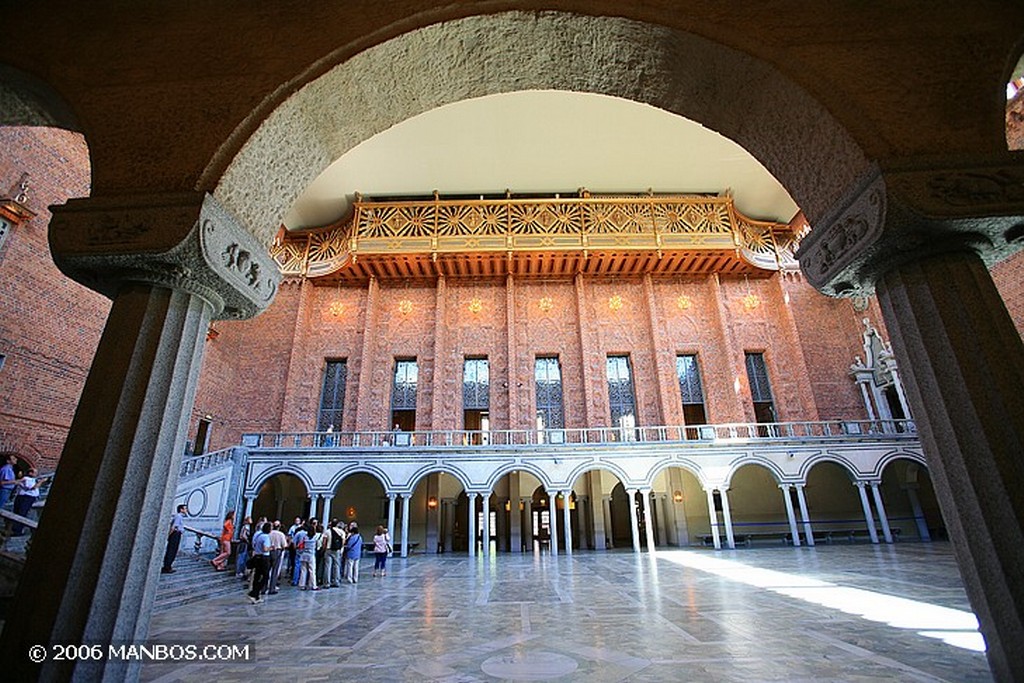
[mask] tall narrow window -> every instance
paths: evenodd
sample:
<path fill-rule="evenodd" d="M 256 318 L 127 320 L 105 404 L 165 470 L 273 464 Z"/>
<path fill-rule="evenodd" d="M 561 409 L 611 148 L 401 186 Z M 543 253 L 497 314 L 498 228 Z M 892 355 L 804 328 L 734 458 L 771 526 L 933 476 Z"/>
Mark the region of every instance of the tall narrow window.
<path fill-rule="evenodd" d="M 416 400 L 418 376 L 418 369 L 416 359 L 396 359 L 391 405 L 392 426 L 402 431 L 415 431 Z"/>
<path fill-rule="evenodd" d="M 334 360 L 328 359 L 326 363 L 323 381 L 317 427 L 317 432 L 336 431 L 341 430 L 347 377 L 347 363 L 346 359 Z"/>
<path fill-rule="evenodd" d="M 629 357 L 625 355 L 608 355 L 607 360 L 607 371 L 611 426 L 618 428 L 620 437 L 624 440 L 636 440 L 636 404 L 630 365 Z"/>
<path fill-rule="evenodd" d="M 195 444 L 193 450 L 193 455 L 200 455 L 206 453 L 208 449 L 212 424 L 212 416 L 207 415 L 199 420 L 195 440 Z"/>
<path fill-rule="evenodd" d="M 689 425 L 702 425 L 707 423 L 700 370 L 696 355 L 690 354 L 677 355 L 676 367 L 682 403 L 684 424 Z"/>
<path fill-rule="evenodd" d="M 745 355 L 747 375 L 752 397 L 756 423 L 771 423 L 776 421 L 776 412 L 774 407 L 771 389 L 763 353 L 755 353 L 747 352 Z"/>
<path fill-rule="evenodd" d="M 564 441 L 564 429 L 565 425 L 563 401 L 562 383 L 558 356 L 540 357 L 535 358 L 536 425 L 540 442 L 547 440 L 554 442 Z"/>
<path fill-rule="evenodd" d="M 489 361 L 485 358 L 466 358 L 464 362 L 463 383 L 463 395 L 464 429 L 475 433 L 470 435 L 471 442 L 477 444 L 488 442 L 484 432 L 489 431 Z"/>

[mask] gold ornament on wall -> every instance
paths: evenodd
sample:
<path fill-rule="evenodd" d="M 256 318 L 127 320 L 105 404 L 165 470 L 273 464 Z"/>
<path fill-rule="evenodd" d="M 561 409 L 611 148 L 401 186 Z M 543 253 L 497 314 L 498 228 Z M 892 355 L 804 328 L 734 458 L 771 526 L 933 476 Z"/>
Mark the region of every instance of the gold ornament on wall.
<path fill-rule="evenodd" d="M 608 302 L 610 310 L 615 311 L 620 310 L 623 306 L 623 300 L 621 296 L 617 295 L 613 295 L 613 296 L 609 298 L 609 302 Z"/>
<path fill-rule="evenodd" d="M 751 292 L 748 278 L 744 275 L 744 280 L 746 284 L 747 294 L 740 299 L 741 302 L 746 311 L 750 312 L 760 306 L 761 300 L 759 297 Z"/>
<path fill-rule="evenodd" d="M 341 316 L 344 312 L 344 305 L 342 301 L 336 300 L 331 303 L 328 307 L 328 312 L 331 316 L 336 318 Z"/>
<path fill-rule="evenodd" d="M 691 298 L 684 294 L 677 297 L 676 301 L 677 305 L 680 310 L 688 310 L 692 307 L 693 303 Z"/>
<path fill-rule="evenodd" d="M 482 301 L 479 297 L 475 297 L 469 301 L 468 307 L 469 311 L 474 314 L 478 314 L 482 311 L 483 305 Z"/>
<path fill-rule="evenodd" d="M 413 306 L 412 302 L 408 299 L 403 299 L 398 302 L 398 311 L 403 315 L 408 315 L 412 310 Z"/>
<path fill-rule="evenodd" d="M 539 299 L 538 306 L 541 311 L 546 313 L 552 310 L 553 306 L 553 299 L 549 296 L 544 296 Z"/>

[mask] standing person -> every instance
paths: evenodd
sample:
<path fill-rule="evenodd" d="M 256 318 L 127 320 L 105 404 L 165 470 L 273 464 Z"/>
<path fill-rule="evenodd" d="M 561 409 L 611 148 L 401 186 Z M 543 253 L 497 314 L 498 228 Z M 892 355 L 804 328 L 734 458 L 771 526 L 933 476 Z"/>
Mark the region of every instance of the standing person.
<path fill-rule="evenodd" d="M 341 527 L 338 519 L 332 519 L 327 530 L 327 549 L 325 555 L 325 560 L 323 588 L 332 588 L 340 586 L 342 570 L 342 551 L 345 540 L 345 531 Z"/>
<path fill-rule="evenodd" d="M 329 539 L 323 524 L 318 522 L 316 525 L 315 530 L 318 536 L 318 540 L 316 546 L 316 578 L 318 586 L 324 586 L 324 575 L 325 557 L 328 549 Z"/>
<path fill-rule="evenodd" d="M 184 531 L 184 518 L 187 513 L 187 505 L 181 504 L 177 506 L 176 512 L 172 517 L 163 562 L 162 573 L 172 573 L 175 571 L 172 567 L 173 562 L 178 552 L 182 535 Z"/>
<path fill-rule="evenodd" d="M 16 485 L 16 494 L 13 509 L 14 514 L 27 517 L 40 494 L 39 488 L 46 481 L 46 477 L 39 478 L 36 467 L 30 467 L 27 475 L 17 480 Z M 12 535 L 19 536 L 24 534 L 25 527 L 22 523 L 15 522 L 12 527 Z"/>
<path fill-rule="evenodd" d="M 287 554 L 286 552 L 289 544 L 287 536 L 281 529 L 281 524 L 280 520 L 275 520 L 272 525 L 272 529 L 270 533 L 270 579 L 267 588 L 268 594 L 276 594 L 279 590 L 280 575 Z"/>
<path fill-rule="evenodd" d="M 300 590 L 317 590 L 316 577 L 316 548 L 321 536 L 316 531 L 316 520 L 312 520 L 295 535 L 295 546 L 300 558 L 300 565 L 299 586 Z"/>
<path fill-rule="evenodd" d="M 13 497 L 18 478 L 14 468 L 17 462 L 17 455 L 11 454 L 7 456 L 3 465 L 0 469 L 0 509 L 3 509 Z"/>
<path fill-rule="evenodd" d="M 386 576 L 386 562 L 388 554 L 391 552 L 390 537 L 388 531 L 383 525 L 379 525 L 373 538 L 375 559 L 375 562 L 372 576 L 376 576 L 379 569 L 381 577 Z"/>
<path fill-rule="evenodd" d="M 249 556 L 250 538 L 252 527 L 252 518 L 246 515 L 240 527 L 238 536 L 239 544 L 236 562 L 236 577 L 243 577 L 245 573 L 245 567 Z"/>
<path fill-rule="evenodd" d="M 358 580 L 359 562 L 361 558 L 362 546 L 362 539 L 358 531 L 357 521 L 352 521 L 349 525 L 349 535 L 345 543 L 345 578 L 349 583 L 356 584 Z"/>
<path fill-rule="evenodd" d="M 231 551 L 231 542 L 234 536 L 234 511 L 232 510 L 227 513 L 222 527 L 222 531 L 219 537 L 221 552 L 210 562 L 218 572 L 226 569 L 227 562 Z"/>
<path fill-rule="evenodd" d="M 295 545 L 294 539 L 296 535 L 302 528 L 303 522 L 300 517 L 296 517 L 294 523 L 288 530 L 287 535 L 289 543 L 288 548 L 288 560 L 291 571 L 291 582 L 293 586 L 297 586 L 299 577 L 299 555 Z"/>
<path fill-rule="evenodd" d="M 272 525 L 267 521 L 256 534 L 253 539 L 253 565 L 254 575 L 252 588 L 248 594 L 250 601 L 254 604 L 262 602 L 262 592 L 267 583 L 269 563 L 269 542 Z"/>

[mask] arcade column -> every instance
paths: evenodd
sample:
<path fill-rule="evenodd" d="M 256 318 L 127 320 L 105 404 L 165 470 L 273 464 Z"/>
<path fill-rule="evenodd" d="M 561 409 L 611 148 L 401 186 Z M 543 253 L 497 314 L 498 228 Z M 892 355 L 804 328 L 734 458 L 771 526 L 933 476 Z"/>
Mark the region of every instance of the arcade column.
<path fill-rule="evenodd" d="M 164 535 L 177 480 L 208 327 L 212 319 L 251 317 L 266 308 L 276 293 L 280 275 L 264 248 L 210 195 L 186 193 L 167 196 L 82 199 L 55 208 L 49 234 L 54 261 L 66 275 L 112 299 L 112 307 L 66 440 L 62 457 L 11 608 L 0 643 L 6 678 L 13 680 L 119 681 L 136 679 L 139 666 L 109 659 L 31 663 L 27 656 L 29 645 L 135 643 L 145 640 L 157 585 Z"/>

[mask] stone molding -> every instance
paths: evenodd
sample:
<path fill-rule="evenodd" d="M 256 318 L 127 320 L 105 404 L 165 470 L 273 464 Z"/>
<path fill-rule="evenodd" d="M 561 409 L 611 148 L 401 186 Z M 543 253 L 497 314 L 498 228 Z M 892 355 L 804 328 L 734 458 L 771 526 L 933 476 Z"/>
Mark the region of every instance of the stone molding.
<path fill-rule="evenodd" d="M 967 250 L 977 253 L 990 267 L 1024 247 L 1024 155 L 1011 155 L 992 161 L 967 160 L 930 167 L 872 169 L 818 226 L 803 240 L 796 256 L 809 283 L 827 295 L 849 297 L 871 295 L 880 276 L 898 265 L 942 253 Z"/>
<path fill-rule="evenodd" d="M 55 263 L 70 278 L 113 299 L 124 282 L 141 282 L 182 290 L 198 295 L 212 304 L 214 319 L 242 319 L 255 316 L 269 305 L 276 294 L 281 278 L 279 271 L 265 248 L 210 194 L 193 192 L 167 195 L 79 199 L 54 208 L 50 229 L 50 246 Z"/>

